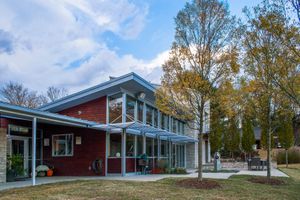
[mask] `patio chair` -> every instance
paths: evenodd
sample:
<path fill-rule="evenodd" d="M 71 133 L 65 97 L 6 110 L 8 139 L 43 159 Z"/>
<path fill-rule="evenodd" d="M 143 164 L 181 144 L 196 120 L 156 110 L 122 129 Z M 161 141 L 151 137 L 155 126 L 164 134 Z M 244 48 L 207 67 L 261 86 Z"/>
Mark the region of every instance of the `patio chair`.
<path fill-rule="evenodd" d="M 261 168 L 261 161 L 259 157 L 255 157 L 251 159 L 251 162 L 250 167 L 252 171 L 252 166 L 255 166 L 256 168 L 256 170 L 260 170 Z"/>

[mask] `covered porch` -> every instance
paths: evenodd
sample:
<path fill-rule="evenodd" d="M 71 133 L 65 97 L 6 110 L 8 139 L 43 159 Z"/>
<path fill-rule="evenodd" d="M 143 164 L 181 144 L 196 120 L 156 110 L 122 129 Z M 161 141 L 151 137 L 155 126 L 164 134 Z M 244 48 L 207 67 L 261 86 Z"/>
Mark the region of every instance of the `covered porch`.
<path fill-rule="evenodd" d="M 9 165 L 7 163 L 17 162 L 21 164 L 22 175 L 18 175 L 14 180 L 23 180 L 28 181 L 29 177 L 32 185 L 36 185 L 37 166 L 42 165 L 54 166 L 55 170 L 55 175 L 60 176 L 93 176 L 100 175 L 104 176 L 105 164 L 102 165 L 102 171 L 97 174 L 93 173 L 92 164 L 95 159 L 105 160 L 105 132 L 91 127 L 97 123 L 89 121 L 41 111 L 8 104 L 0 102 L 0 182 L 6 182 L 9 178 Z M 12 155 L 16 155 L 21 158 L 19 159 Z"/>
<path fill-rule="evenodd" d="M 147 165 L 149 173 L 159 173 L 159 168 L 163 166 L 169 168 L 186 168 L 186 144 L 196 142 L 196 140 L 188 136 L 180 135 L 145 124 L 138 122 L 128 122 L 124 123 L 118 123 L 102 125 L 95 125 L 94 127 L 106 130 L 106 175 L 115 174 L 120 174 L 124 176 L 131 174 L 141 174 L 145 173 L 139 161 L 142 155 L 146 155 L 148 159 L 148 163 Z"/>

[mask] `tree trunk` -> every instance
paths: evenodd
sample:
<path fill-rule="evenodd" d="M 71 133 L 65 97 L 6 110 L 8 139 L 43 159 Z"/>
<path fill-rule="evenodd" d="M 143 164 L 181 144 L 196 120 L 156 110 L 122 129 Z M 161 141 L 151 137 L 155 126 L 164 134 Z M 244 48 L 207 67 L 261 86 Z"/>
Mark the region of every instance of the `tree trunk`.
<path fill-rule="evenodd" d="M 288 149 L 285 149 L 285 153 L 286 163 L 286 168 L 288 168 Z"/>
<path fill-rule="evenodd" d="M 272 115 L 271 106 L 272 106 L 271 97 L 269 97 L 269 103 L 268 107 L 269 105 L 268 112 L 268 124 L 267 141 L 267 177 L 270 181 L 271 177 L 271 144 L 272 146 L 271 141 L 271 119 Z"/>
<path fill-rule="evenodd" d="M 202 131 L 201 129 L 201 133 L 199 129 L 198 138 L 198 181 L 202 181 L 203 177 L 202 179 Z"/>

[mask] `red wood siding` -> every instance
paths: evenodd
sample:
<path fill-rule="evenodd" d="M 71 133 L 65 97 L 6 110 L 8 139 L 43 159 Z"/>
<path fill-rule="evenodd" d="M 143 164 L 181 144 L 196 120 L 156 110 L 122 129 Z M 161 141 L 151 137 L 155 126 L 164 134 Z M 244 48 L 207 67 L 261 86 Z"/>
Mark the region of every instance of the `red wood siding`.
<path fill-rule="evenodd" d="M 101 176 L 105 176 L 105 132 L 88 129 L 80 128 L 63 127 L 53 126 L 44 127 L 44 138 L 50 138 L 50 146 L 43 148 L 43 152 L 44 160 L 46 164 L 54 166 L 54 175 L 59 176 L 93 176 L 97 175 L 92 171 L 92 162 L 96 159 L 102 159 L 102 165 L 103 167 Z M 73 156 L 67 157 L 52 157 L 52 134 L 65 134 L 67 133 L 74 133 L 74 147 Z M 77 145 L 75 144 L 76 136 L 81 136 L 81 144 Z"/>
<path fill-rule="evenodd" d="M 108 173 L 121 173 L 121 158 L 109 158 L 108 161 Z M 126 158 L 126 171 L 127 173 L 132 172 L 136 171 L 134 170 L 135 166 L 135 159 L 133 158 Z"/>
<path fill-rule="evenodd" d="M 5 118 L 0 118 L 0 127 L 3 128 L 7 128 L 8 127 L 8 123 L 9 123 L 7 119 Z"/>
<path fill-rule="evenodd" d="M 65 115 L 73 117 L 79 118 L 96 122 L 101 123 L 106 123 L 106 96 L 78 105 L 65 110 L 59 111 L 59 113 Z"/>

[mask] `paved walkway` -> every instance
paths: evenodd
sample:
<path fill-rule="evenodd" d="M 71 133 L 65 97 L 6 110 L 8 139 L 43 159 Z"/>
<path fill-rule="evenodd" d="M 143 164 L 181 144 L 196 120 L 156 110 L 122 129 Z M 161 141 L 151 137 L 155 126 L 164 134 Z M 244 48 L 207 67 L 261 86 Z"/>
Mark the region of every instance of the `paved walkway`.
<path fill-rule="evenodd" d="M 171 175 L 167 174 L 147 175 L 130 175 L 123 177 L 117 175 L 111 176 L 101 177 L 97 176 L 93 177 L 73 177 L 67 176 L 69 177 L 61 176 L 48 177 L 36 178 L 36 185 L 40 185 L 45 184 L 61 182 L 81 180 L 109 180 L 132 181 L 157 181 L 166 178 L 173 178 L 186 177 L 184 178 L 192 177 L 196 178 L 198 174 L 194 172 L 186 175 Z M 266 171 L 249 171 L 243 170 L 237 173 L 203 173 L 203 178 L 222 179 L 227 179 L 231 176 L 236 174 L 237 175 L 249 175 L 262 176 L 266 176 Z M 0 183 L 0 191 L 8 189 L 24 187 L 31 186 L 31 179 L 24 181 Z M 287 175 L 280 171 L 276 169 L 272 169 L 272 176 L 283 177 L 288 177 Z"/>

